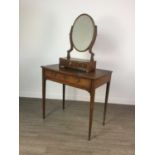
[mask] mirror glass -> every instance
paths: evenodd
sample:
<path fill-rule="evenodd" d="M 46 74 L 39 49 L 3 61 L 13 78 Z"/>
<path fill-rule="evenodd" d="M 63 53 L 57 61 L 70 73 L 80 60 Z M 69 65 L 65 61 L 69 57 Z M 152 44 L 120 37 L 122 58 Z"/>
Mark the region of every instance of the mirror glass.
<path fill-rule="evenodd" d="M 88 50 L 88 49 L 92 42 L 94 37 L 95 27 L 94 21 L 93 20 L 90 16 L 86 14 L 83 14 L 78 17 L 77 18 L 74 23 L 73 25 L 72 36 L 72 41 L 75 48 L 77 50 L 81 52 L 83 52 L 87 50 Z"/>

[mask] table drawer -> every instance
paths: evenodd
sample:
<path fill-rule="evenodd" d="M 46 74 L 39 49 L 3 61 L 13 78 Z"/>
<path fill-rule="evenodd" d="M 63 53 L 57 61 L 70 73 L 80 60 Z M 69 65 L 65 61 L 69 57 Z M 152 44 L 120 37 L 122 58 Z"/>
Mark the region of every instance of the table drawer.
<path fill-rule="evenodd" d="M 68 75 L 61 73 L 56 72 L 48 70 L 45 70 L 45 75 L 46 79 L 52 80 L 58 82 L 73 86 L 84 89 L 88 90 L 90 89 L 91 81 L 91 80 L 79 77 L 71 76 L 73 75 Z"/>

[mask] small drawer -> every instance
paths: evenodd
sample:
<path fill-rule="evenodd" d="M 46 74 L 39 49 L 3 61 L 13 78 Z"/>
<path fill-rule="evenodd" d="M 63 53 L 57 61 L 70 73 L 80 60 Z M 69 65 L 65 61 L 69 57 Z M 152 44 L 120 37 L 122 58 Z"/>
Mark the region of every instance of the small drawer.
<path fill-rule="evenodd" d="M 91 81 L 88 79 L 83 78 L 74 76 L 68 75 L 61 73 L 56 72 L 48 70 L 45 70 L 45 78 L 47 79 L 61 83 L 63 83 L 67 85 L 69 85 L 83 89 L 89 90 L 90 89 Z"/>

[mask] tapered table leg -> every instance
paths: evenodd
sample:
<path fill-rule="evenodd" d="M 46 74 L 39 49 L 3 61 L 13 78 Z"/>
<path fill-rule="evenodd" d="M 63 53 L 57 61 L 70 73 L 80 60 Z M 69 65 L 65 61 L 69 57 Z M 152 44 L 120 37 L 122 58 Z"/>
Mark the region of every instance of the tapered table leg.
<path fill-rule="evenodd" d="M 65 108 L 65 84 L 63 84 L 63 104 L 62 107 L 64 111 Z"/>
<path fill-rule="evenodd" d="M 45 103 L 46 97 L 45 99 L 46 95 L 46 80 L 44 76 L 44 70 L 42 70 L 42 109 L 43 119 L 45 119 Z"/>
<path fill-rule="evenodd" d="M 105 102 L 104 107 L 103 120 L 103 126 L 105 123 L 106 115 L 107 107 L 108 99 L 110 86 L 110 82 L 107 82 L 106 89 Z"/>
<path fill-rule="evenodd" d="M 95 91 L 94 89 L 92 92 L 91 90 L 90 97 L 90 105 L 89 118 L 89 127 L 88 140 L 92 139 L 91 138 L 91 133 L 92 125 L 93 115 L 94 105 Z"/>

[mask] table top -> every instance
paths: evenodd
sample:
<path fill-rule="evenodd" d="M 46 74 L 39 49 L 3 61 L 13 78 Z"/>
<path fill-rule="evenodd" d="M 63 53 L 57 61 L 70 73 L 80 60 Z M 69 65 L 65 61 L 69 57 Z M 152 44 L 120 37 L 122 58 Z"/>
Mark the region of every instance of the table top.
<path fill-rule="evenodd" d="M 59 68 L 59 64 L 55 64 L 51 65 L 41 66 L 43 69 L 47 69 L 53 71 L 61 73 L 75 76 L 82 77 L 89 79 L 96 79 L 100 78 L 104 76 L 108 76 L 111 75 L 112 71 L 107 70 L 97 69 L 93 72 L 89 72 L 89 73 L 86 72 L 73 69 Z"/>

